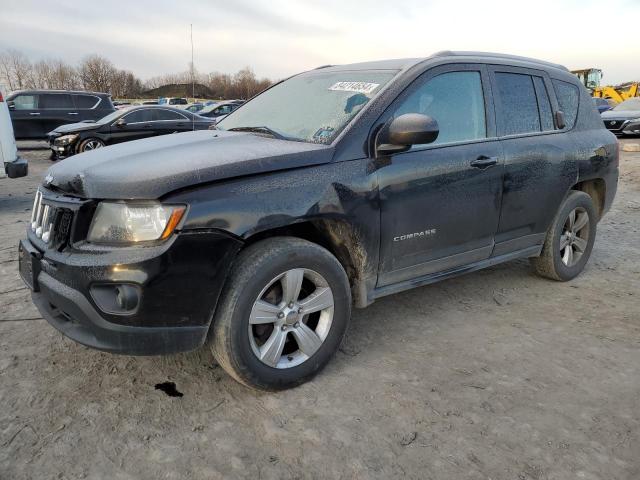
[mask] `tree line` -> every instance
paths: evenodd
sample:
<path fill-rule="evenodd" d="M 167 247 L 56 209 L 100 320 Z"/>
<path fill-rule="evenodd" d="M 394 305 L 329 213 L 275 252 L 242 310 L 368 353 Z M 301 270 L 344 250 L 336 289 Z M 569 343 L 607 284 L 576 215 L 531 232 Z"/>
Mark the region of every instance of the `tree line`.
<path fill-rule="evenodd" d="M 6 50 L 0 54 L 0 84 L 4 84 L 10 91 L 25 89 L 46 89 L 83 90 L 110 93 L 113 98 L 145 98 L 145 92 L 158 87 L 173 84 L 189 84 L 193 82 L 206 86 L 216 99 L 249 98 L 270 86 L 273 82 L 269 79 L 257 77 L 250 67 L 246 67 L 234 74 L 215 72 L 206 74 L 198 72 L 192 65 L 184 72 L 161 75 L 143 81 L 132 72 L 117 68 L 108 58 L 95 54 L 86 56 L 76 66 L 59 59 L 47 59 L 32 61 L 22 52 L 17 50 Z"/>

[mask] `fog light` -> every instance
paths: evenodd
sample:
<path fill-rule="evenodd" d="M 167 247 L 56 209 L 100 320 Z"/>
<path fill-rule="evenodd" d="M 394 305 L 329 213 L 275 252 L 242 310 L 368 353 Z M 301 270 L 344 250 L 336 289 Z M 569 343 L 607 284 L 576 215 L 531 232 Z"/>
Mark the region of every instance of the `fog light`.
<path fill-rule="evenodd" d="M 116 287 L 116 301 L 118 306 L 122 309 L 128 311 L 133 310 L 137 307 L 138 301 L 138 293 L 136 288 L 132 286 L 128 285 L 120 285 Z"/>
<path fill-rule="evenodd" d="M 136 312 L 140 302 L 141 294 L 141 290 L 139 286 L 134 284 L 100 284 L 96 285 L 92 285 L 90 289 L 91 296 L 99 309 L 106 313 L 117 315 L 129 315 Z"/>

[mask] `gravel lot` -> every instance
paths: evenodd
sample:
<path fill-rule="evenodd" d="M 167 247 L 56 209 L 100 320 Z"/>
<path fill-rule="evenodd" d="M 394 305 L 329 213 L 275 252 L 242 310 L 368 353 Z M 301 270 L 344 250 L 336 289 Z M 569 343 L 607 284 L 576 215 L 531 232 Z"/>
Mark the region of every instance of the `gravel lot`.
<path fill-rule="evenodd" d="M 281 394 L 261 394 L 246 389 L 227 377 L 206 351 L 166 357 L 122 357 L 90 350 L 62 337 L 39 316 L 17 273 L 17 242 L 23 235 L 35 190 L 49 163 L 47 150 L 32 143 L 23 145 L 22 155 L 30 160 L 30 177 L 0 182 L 0 479 L 108 479 L 327 478 L 504 479 L 640 479 L 640 153 L 624 153 L 621 159 L 621 179 L 615 205 L 599 226 L 596 244 L 586 271 L 571 283 L 556 283 L 533 276 L 527 261 L 517 261 L 380 300 L 366 310 L 356 310 L 346 341 L 333 361 L 312 383 Z M 160 382 L 174 382 L 182 397 L 172 397 L 155 388 Z"/>

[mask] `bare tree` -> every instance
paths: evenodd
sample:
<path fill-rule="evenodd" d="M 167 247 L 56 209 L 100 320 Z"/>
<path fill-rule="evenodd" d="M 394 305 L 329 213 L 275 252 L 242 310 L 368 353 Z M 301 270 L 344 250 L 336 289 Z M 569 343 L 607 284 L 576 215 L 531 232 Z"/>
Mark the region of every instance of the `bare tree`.
<path fill-rule="evenodd" d="M 28 59 L 22 52 L 15 50 L 7 50 L 0 55 L 0 77 L 6 84 L 10 90 L 17 90 L 27 88 L 30 81 L 32 66 Z"/>
<path fill-rule="evenodd" d="M 115 72 L 115 68 L 111 61 L 99 55 L 96 54 L 85 57 L 81 62 L 78 70 L 83 87 L 87 90 L 101 92 L 110 92 Z"/>

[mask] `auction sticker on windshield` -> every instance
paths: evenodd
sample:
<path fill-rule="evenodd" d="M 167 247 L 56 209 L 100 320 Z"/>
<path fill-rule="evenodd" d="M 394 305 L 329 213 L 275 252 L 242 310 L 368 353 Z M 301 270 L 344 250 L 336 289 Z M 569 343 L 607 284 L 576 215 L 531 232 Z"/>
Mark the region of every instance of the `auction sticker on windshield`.
<path fill-rule="evenodd" d="M 370 94 L 380 85 L 376 83 L 359 82 L 351 81 L 353 82 L 345 81 L 343 82 L 338 82 L 329 87 L 329 90 L 338 91 L 344 91 L 361 93 L 366 94 Z"/>

